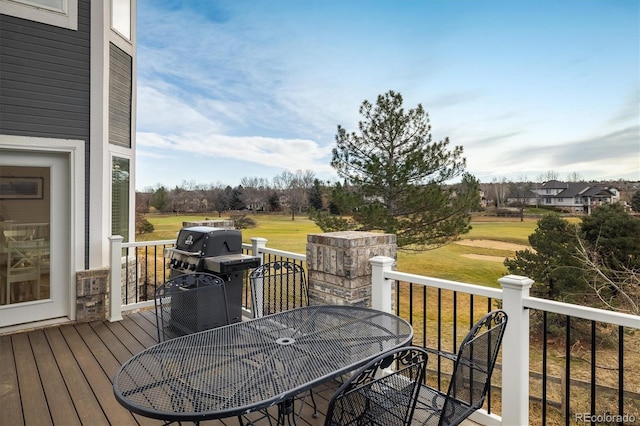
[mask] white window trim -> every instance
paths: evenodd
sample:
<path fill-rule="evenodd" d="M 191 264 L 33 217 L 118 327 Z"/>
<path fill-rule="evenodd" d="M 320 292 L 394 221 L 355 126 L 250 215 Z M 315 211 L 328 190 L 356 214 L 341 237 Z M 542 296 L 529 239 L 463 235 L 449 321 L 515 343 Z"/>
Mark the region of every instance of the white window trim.
<path fill-rule="evenodd" d="M 135 172 L 135 158 L 132 148 L 128 148 L 115 146 L 110 146 L 109 159 L 109 220 L 108 225 L 111 230 L 111 220 L 113 188 L 111 176 L 113 168 L 113 158 L 116 157 L 128 160 L 129 164 L 129 229 L 128 241 L 135 241 Z"/>
<path fill-rule="evenodd" d="M 13 16 L 24 19 L 42 23 L 73 30 L 78 30 L 78 0 L 65 0 L 65 11 L 57 11 L 43 7 L 39 7 L 30 3 L 25 3 L 18 0 L 0 0 L 0 13 Z"/>

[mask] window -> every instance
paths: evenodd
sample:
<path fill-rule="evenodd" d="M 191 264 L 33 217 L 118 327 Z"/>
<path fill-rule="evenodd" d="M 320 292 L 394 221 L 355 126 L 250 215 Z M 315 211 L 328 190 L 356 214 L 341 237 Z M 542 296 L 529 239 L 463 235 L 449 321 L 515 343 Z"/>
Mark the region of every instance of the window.
<path fill-rule="evenodd" d="M 111 27 L 128 40 L 131 40 L 131 4 L 130 0 L 112 0 L 111 3 L 112 8 L 111 15 L 112 22 Z"/>
<path fill-rule="evenodd" d="M 130 177 L 129 160 L 124 158 L 113 157 L 112 164 L 112 226 L 111 235 L 119 235 L 123 237 L 125 242 L 129 241 L 129 189 Z"/>
<path fill-rule="evenodd" d="M 77 30 L 78 10 L 78 0 L 0 0 L 0 10 L 2 14 L 10 15 L 20 18 L 73 30 Z"/>

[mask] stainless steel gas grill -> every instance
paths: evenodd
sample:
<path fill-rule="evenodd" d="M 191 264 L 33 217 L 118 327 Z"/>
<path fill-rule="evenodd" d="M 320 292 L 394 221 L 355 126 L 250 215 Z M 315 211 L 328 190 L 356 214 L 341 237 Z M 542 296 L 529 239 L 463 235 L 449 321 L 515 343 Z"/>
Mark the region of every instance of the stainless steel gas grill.
<path fill-rule="evenodd" d="M 169 259 L 169 266 L 172 271 L 171 276 L 200 272 L 207 272 L 217 275 L 225 280 L 229 314 L 232 322 L 237 322 L 241 320 L 242 310 L 242 294 L 243 276 L 245 270 L 258 267 L 260 263 L 260 257 L 242 254 L 242 238 L 241 231 L 230 229 L 199 226 L 182 228 L 179 233 L 175 247 L 166 249 L 165 257 Z"/>

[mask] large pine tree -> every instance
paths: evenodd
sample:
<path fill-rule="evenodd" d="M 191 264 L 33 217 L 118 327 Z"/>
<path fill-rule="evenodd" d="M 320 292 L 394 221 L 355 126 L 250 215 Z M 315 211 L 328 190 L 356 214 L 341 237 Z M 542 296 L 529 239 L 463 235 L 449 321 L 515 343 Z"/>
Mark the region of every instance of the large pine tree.
<path fill-rule="evenodd" d="M 398 247 L 410 250 L 422 250 L 438 246 L 454 239 L 469 230 L 469 212 L 478 207 L 479 199 L 478 182 L 474 177 L 464 172 L 466 163 L 461 145 L 449 150 L 449 139 L 437 142 L 432 140 L 429 118 L 421 104 L 405 112 L 402 94 L 391 91 L 379 96 L 375 105 L 365 100 L 359 110 L 363 118 L 359 123 L 359 132 L 349 132 L 339 125 L 331 164 L 344 179 L 354 188 L 359 201 L 352 218 L 359 224 L 359 229 L 383 231 L 396 234 Z M 460 176 L 462 181 L 455 185 L 446 185 Z"/>

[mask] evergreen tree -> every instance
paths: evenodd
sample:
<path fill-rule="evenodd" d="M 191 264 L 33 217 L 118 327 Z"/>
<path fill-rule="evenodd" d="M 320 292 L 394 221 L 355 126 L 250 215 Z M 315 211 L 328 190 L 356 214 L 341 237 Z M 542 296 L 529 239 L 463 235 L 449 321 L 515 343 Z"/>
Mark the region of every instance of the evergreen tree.
<path fill-rule="evenodd" d="M 640 212 L 640 190 L 634 193 L 631 198 L 631 202 L 630 202 L 632 210 L 635 212 Z"/>
<path fill-rule="evenodd" d="M 545 216 L 539 220 L 537 228 L 529 237 L 529 242 L 533 250 L 528 249 L 517 251 L 515 257 L 507 259 L 504 263 L 511 274 L 527 276 L 535 281 L 531 292 L 535 295 L 555 300 L 575 301 L 583 297 L 587 289 L 587 284 L 583 276 L 581 265 L 577 257 L 577 232 L 575 226 L 555 214 Z"/>
<path fill-rule="evenodd" d="M 157 190 L 154 191 L 152 198 L 151 205 L 158 211 L 163 211 L 165 207 L 167 202 L 167 198 L 168 194 L 166 189 L 164 186 L 160 186 Z"/>
<path fill-rule="evenodd" d="M 632 216 L 625 211 L 621 204 L 605 204 L 594 209 L 591 215 L 583 217 L 581 228 L 583 237 L 595 252 L 597 252 L 603 264 L 609 268 L 618 269 L 630 268 L 636 270 L 640 269 L 640 219 Z"/>
<path fill-rule="evenodd" d="M 276 192 L 272 192 L 270 196 L 268 198 L 268 203 L 270 211 L 274 212 L 282 210 L 281 209 L 280 200 L 279 196 Z"/>
<path fill-rule="evenodd" d="M 337 171 L 354 189 L 358 202 L 352 216 L 362 230 L 376 230 L 396 234 L 398 247 L 410 250 L 423 250 L 449 242 L 470 229 L 468 213 L 479 206 L 479 185 L 474 177 L 464 173 L 466 162 L 462 156 L 463 148 L 459 145 L 449 151 L 449 139 L 437 142 L 432 141 L 429 119 L 421 104 L 407 111 L 403 107 L 402 94 L 390 91 L 383 95 L 379 95 L 375 105 L 366 100 L 362 104 L 359 111 L 363 118 L 359 123 L 359 132 L 349 132 L 339 124 L 331 164 Z M 462 182 L 455 187 L 445 185 L 449 181 L 462 176 Z"/>
<path fill-rule="evenodd" d="M 230 206 L 231 210 L 243 210 L 246 206 L 246 205 L 243 199 L 243 193 L 244 189 L 240 184 L 232 189 L 231 193 L 230 202 Z"/>
<path fill-rule="evenodd" d="M 318 179 L 314 179 L 313 184 L 309 191 L 309 198 L 308 202 L 311 209 L 318 210 L 323 210 L 323 196 L 321 183 Z"/>
<path fill-rule="evenodd" d="M 334 215 L 351 215 L 355 209 L 354 198 L 348 189 L 346 184 L 344 185 L 339 182 L 336 182 L 330 193 L 329 212 Z"/>

